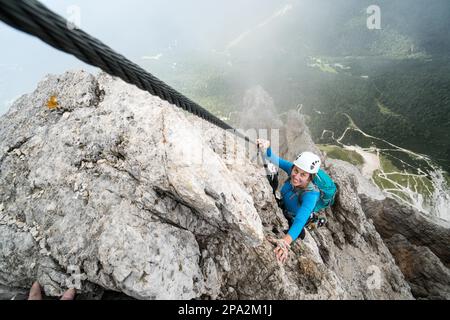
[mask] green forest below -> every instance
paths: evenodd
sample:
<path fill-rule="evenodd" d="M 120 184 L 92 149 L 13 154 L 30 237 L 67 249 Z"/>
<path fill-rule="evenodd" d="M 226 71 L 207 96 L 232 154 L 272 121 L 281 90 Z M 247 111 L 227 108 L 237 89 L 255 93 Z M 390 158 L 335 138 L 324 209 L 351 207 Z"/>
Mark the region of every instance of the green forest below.
<path fill-rule="evenodd" d="M 303 103 L 302 112 L 309 116 L 308 124 L 316 143 L 330 143 L 320 139 L 323 129 L 334 131 L 338 137 L 348 125 L 348 120 L 343 114 L 348 114 L 360 128 L 369 134 L 381 138 L 401 147 L 427 155 L 449 172 L 450 168 L 450 41 L 450 2 L 441 0 L 431 2 L 391 0 L 379 2 L 383 15 L 383 29 L 370 31 L 365 25 L 367 16 L 365 10 L 371 3 L 367 1 L 325 1 L 335 19 L 318 19 L 317 14 L 327 14 L 320 11 L 310 15 L 294 11 L 273 25 L 265 32 L 256 33 L 228 52 L 217 50 L 207 52 L 197 51 L 181 52 L 165 56 L 165 60 L 148 63 L 147 68 L 180 91 L 223 119 L 232 123 L 233 119 L 229 114 L 242 109 L 242 99 L 245 91 L 256 85 L 262 86 L 273 99 L 280 114 Z M 167 68 L 175 62 L 177 68 Z"/>

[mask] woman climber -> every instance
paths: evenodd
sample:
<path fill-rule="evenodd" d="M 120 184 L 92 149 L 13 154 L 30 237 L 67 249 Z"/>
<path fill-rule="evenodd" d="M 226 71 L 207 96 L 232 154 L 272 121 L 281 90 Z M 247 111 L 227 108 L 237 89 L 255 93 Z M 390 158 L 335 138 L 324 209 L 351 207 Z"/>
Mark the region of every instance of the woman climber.
<path fill-rule="evenodd" d="M 332 180 L 324 171 L 320 169 L 321 163 L 320 157 L 310 152 L 302 152 L 293 163 L 279 157 L 272 152 L 269 141 L 261 139 L 257 139 L 257 146 L 263 153 L 266 159 L 283 170 L 288 174 L 289 178 L 280 189 L 281 198 L 277 201 L 285 216 L 288 221 L 290 227 L 286 235 L 280 239 L 268 239 L 273 243 L 277 245 L 275 249 L 277 260 L 283 263 L 287 260 L 290 244 L 299 237 L 303 239 L 305 235 L 304 227 L 309 222 L 313 221 L 319 226 L 323 225 L 326 221 L 324 217 L 318 218 L 315 213 L 333 204 L 336 187 Z M 275 192 L 276 186 L 270 178 L 271 184 Z"/>

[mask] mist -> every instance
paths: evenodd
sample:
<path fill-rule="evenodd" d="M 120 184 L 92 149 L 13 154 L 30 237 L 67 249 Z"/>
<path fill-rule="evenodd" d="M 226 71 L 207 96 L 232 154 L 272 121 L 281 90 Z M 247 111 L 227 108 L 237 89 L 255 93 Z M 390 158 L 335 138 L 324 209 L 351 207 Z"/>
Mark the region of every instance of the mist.
<path fill-rule="evenodd" d="M 372 1 L 323 1 L 297 1 L 255 0 L 224 2 L 201 0 L 179 1 L 144 0 L 118 1 L 68 1 L 44 0 L 44 4 L 57 13 L 69 19 L 74 15 L 70 8 L 76 7 L 80 12 L 80 28 L 92 35 L 135 62 L 145 67 L 153 66 L 148 61 L 159 57 L 163 59 L 155 71 L 163 76 L 172 70 L 174 57 L 195 55 L 200 60 L 212 50 L 228 57 L 249 61 L 256 73 L 242 74 L 246 79 L 251 79 L 254 85 L 258 85 L 258 80 L 272 74 L 271 65 L 267 66 L 267 61 L 278 64 L 278 58 L 286 51 L 304 56 L 312 54 L 341 55 L 360 55 L 366 43 L 348 46 L 348 42 L 356 43 L 362 39 L 355 39 L 365 32 L 367 15 L 366 10 Z M 38 80 L 48 73 L 60 73 L 72 68 L 84 68 L 90 71 L 94 69 L 66 54 L 53 49 L 39 40 L 14 30 L 4 24 L 0 24 L 0 37 L 4 48 L 0 53 L 0 114 L 6 112 L 8 105 L 21 94 L 33 90 Z M 439 6 L 447 7 L 445 1 L 434 1 L 423 9 L 425 1 L 380 1 L 382 9 L 382 20 L 384 29 L 394 26 L 407 33 L 406 37 L 418 47 L 425 45 L 421 39 L 437 43 L 446 51 L 449 40 L 441 34 L 441 39 L 436 31 L 448 31 L 450 10 L 440 10 Z M 360 28 L 357 32 L 349 30 L 352 24 L 359 24 Z M 285 60 L 285 65 L 290 65 L 296 61 Z M 264 61 L 259 59 L 261 54 L 266 55 Z M 169 55 L 173 60 L 163 61 Z"/>
<path fill-rule="evenodd" d="M 207 52 L 213 48 L 219 48 L 241 30 L 250 27 L 268 15 L 282 4 L 277 1 L 249 1 L 229 3 L 203 0 L 187 1 L 166 1 L 154 0 L 148 1 L 138 0 L 126 1 L 122 0 L 112 1 L 101 0 L 97 1 L 63 1 L 47 0 L 41 2 L 64 18 L 70 18 L 74 13 L 70 11 L 75 5 L 80 11 L 80 28 L 102 41 L 115 50 L 140 65 L 145 64 L 143 57 L 153 56 L 161 52 L 174 51 L 178 53 L 189 52 Z M 0 114 L 5 113 L 10 103 L 20 95 L 33 90 L 40 79 L 48 73 L 61 73 L 69 69 L 82 68 L 92 71 L 96 70 L 71 56 L 56 50 L 37 39 L 16 30 L 0 22 L 0 36 L 2 47 L 0 54 Z"/>
<path fill-rule="evenodd" d="M 303 112 L 311 118 L 309 125 L 317 142 L 324 129 L 335 131 L 337 135 L 345 130 L 345 119 L 338 115 L 344 112 L 369 133 L 418 152 L 431 155 L 445 167 L 449 168 L 450 148 L 447 141 L 450 134 L 449 60 L 450 44 L 450 3 L 445 0 L 426 1 L 416 0 L 380 0 L 375 4 L 369 0 L 286 0 L 255 0 L 224 2 L 201 0 L 178 1 L 144 0 L 121 1 L 67 1 L 45 0 L 44 4 L 67 19 L 77 18 L 81 28 L 195 101 L 224 120 L 234 122 L 228 115 L 239 113 L 245 106 L 243 99 L 247 90 L 258 85 L 269 94 L 280 114 L 303 105 Z M 0 38 L 3 45 L 0 54 L 0 114 L 5 113 L 13 101 L 22 94 L 33 91 L 39 80 L 49 73 L 58 74 L 71 69 L 85 69 L 93 73 L 99 70 L 57 50 L 36 39 L 0 23 Z M 378 15 L 369 9 L 374 5 L 379 10 Z M 379 110 L 375 115 L 366 111 Z"/>

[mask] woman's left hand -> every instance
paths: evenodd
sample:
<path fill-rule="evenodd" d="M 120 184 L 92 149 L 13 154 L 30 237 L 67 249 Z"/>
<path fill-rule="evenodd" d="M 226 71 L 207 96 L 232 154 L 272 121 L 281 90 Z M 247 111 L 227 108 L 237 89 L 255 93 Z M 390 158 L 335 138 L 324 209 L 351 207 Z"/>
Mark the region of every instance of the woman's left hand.
<path fill-rule="evenodd" d="M 292 239 L 288 234 L 281 239 L 272 238 L 268 238 L 269 241 L 277 246 L 274 250 L 277 260 L 283 264 L 287 261 L 289 254 L 289 250 Z"/>

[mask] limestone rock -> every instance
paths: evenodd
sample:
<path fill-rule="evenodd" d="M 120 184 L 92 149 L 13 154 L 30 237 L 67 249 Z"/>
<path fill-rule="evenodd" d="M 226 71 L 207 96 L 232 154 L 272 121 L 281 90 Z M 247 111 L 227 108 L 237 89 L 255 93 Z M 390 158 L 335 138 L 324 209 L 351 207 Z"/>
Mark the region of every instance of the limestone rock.
<path fill-rule="evenodd" d="M 415 298 L 430 299 L 450 299 L 450 252 L 449 248 L 450 238 L 450 225 L 444 220 L 437 221 L 425 216 L 416 210 L 398 203 L 392 199 L 386 199 L 381 201 L 370 198 L 362 195 L 362 201 L 366 214 L 372 219 L 377 230 L 385 241 L 410 285 Z"/>
<path fill-rule="evenodd" d="M 58 296 L 71 284 L 79 285 L 79 293 L 94 298 L 102 298 L 102 292 L 119 292 L 138 299 L 343 299 L 411 299 L 410 288 L 374 227 L 363 212 L 354 182 L 336 168 L 328 168 L 339 186 L 339 196 L 335 207 L 327 212 L 330 222 L 326 227 L 307 234 L 305 241 L 297 241 L 292 247 L 289 261 L 282 267 L 275 259 L 272 245 L 266 240 L 267 236 L 282 236 L 288 225 L 277 205 L 262 168 L 245 157 L 245 145 L 237 141 L 235 136 L 115 78 L 102 73 L 95 77 L 81 70 L 45 78 L 33 93 L 22 96 L 0 120 L 0 200 L 4 224 L 0 224 L 0 286 L 26 290 L 38 279 L 47 295 Z M 294 154 L 310 137 L 301 137 L 285 151 L 288 156 Z M 52 96 L 58 97 L 58 108 L 49 109 L 45 102 Z M 300 131 L 307 135 L 307 127 Z"/>

